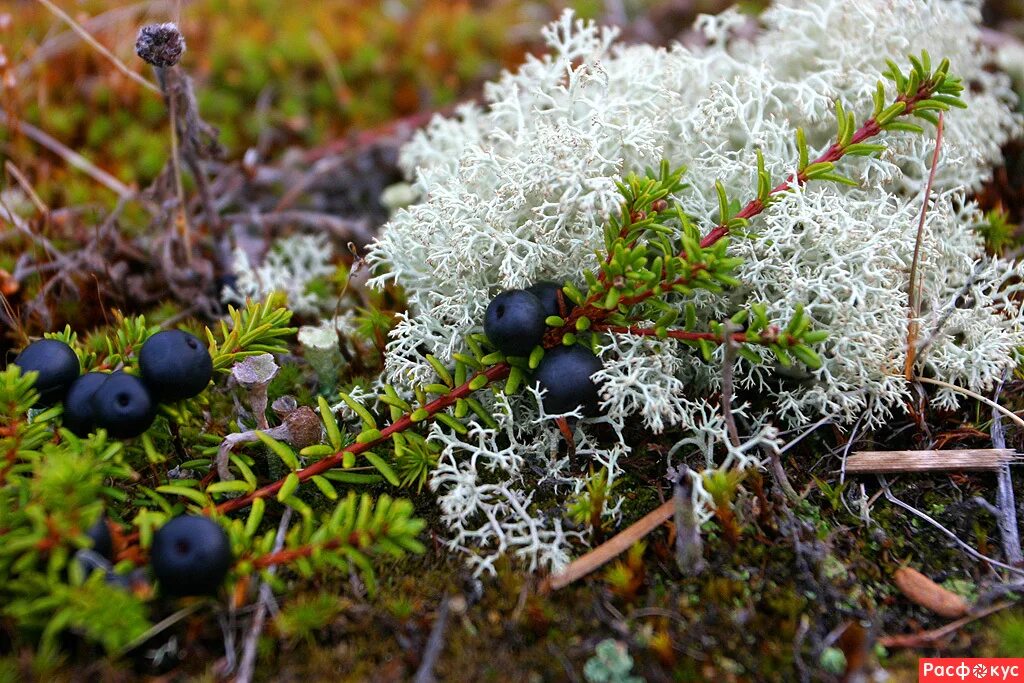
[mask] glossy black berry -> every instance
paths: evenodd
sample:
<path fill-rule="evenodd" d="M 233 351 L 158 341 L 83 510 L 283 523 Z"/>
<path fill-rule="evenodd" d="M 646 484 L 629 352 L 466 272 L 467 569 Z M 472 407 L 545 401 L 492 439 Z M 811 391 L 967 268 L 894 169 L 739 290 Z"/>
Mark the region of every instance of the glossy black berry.
<path fill-rule="evenodd" d="M 109 560 L 113 560 L 113 543 L 109 527 L 106 522 L 105 514 L 101 516 L 85 533 L 92 542 L 92 550 L 98 554 Z"/>
<path fill-rule="evenodd" d="M 527 288 L 526 291 L 535 295 L 541 303 L 546 316 L 555 316 L 564 317 L 558 303 L 559 295 L 562 289 L 562 285 L 552 281 L 540 281 Z M 561 297 L 564 302 L 566 315 L 575 306 L 562 292 Z"/>
<path fill-rule="evenodd" d="M 95 372 L 89 372 L 77 378 L 71 385 L 64 398 L 63 426 L 79 437 L 84 437 L 96 429 L 93 398 L 99 386 L 103 384 L 110 375 L 105 373 Z"/>
<path fill-rule="evenodd" d="M 587 349 L 578 345 L 557 347 L 546 352 L 535 372 L 535 379 L 546 392 L 543 398 L 544 411 L 550 414 L 563 414 L 581 406 L 583 415 L 593 415 L 597 413 L 599 400 L 598 388 L 591 376 L 603 367 L 601 360 Z"/>
<path fill-rule="evenodd" d="M 42 339 L 27 345 L 12 363 L 19 366 L 23 374 L 30 371 L 39 372 L 34 385 L 40 396 L 37 407 L 49 407 L 62 400 L 70 385 L 80 375 L 80 365 L 76 354 L 66 343 L 53 339 Z"/>
<path fill-rule="evenodd" d="M 139 353 L 139 366 L 141 376 L 156 402 L 173 402 L 198 395 L 206 388 L 212 378 L 213 368 L 211 357 L 205 345 L 195 336 L 180 330 L 167 330 L 155 334 L 144 343 Z"/>
<path fill-rule="evenodd" d="M 490 342 L 504 354 L 515 356 L 527 356 L 541 341 L 546 329 L 544 308 L 536 296 L 524 290 L 509 290 L 499 294 L 491 301 L 486 310 L 484 322 L 484 331 Z"/>
<path fill-rule="evenodd" d="M 178 516 L 167 523 L 154 534 L 150 558 L 152 568 L 163 592 L 172 595 L 202 595 L 214 593 L 223 581 L 232 563 L 232 553 L 227 535 L 217 523 L 204 516 Z"/>
<path fill-rule="evenodd" d="M 109 375 L 93 394 L 92 403 L 96 427 L 104 427 L 112 437 L 121 439 L 134 437 L 142 434 L 154 421 L 156 404 L 152 399 L 145 384 L 136 377 L 120 372 Z"/>

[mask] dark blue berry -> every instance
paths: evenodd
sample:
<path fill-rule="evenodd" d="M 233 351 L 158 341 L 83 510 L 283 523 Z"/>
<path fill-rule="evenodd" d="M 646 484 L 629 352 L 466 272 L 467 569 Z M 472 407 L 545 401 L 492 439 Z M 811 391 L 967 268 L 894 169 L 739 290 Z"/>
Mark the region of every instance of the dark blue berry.
<path fill-rule="evenodd" d="M 145 384 L 136 377 L 120 372 L 108 376 L 93 394 L 92 403 L 96 427 L 104 427 L 112 437 L 121 439 L 139 436 L 149 428 L 154 421 L 156 405 L 152 399 Z"/>
<path fill-rule="evenodd" d="M 514 356 L 526 356 L 541 342 L 546 328 L 544 307 L 535 295 L 524 290 L 508 290 L 494 297 L 487 308 L 484 321 L 484 332 L 492 344 L 504 354 Z"/>
<path fill-rule="evenodd" d="M 93 542 L 92 550 L 108 560 L 113 560 L 113 542 L 109 527 L 106 521 L 105 515 L 101 515 L 99 519 L 87 530 L 86 535 Z"/>
<path fill-rule="evenodd" d="M 63 426 L 79 437 L 84 437 L 96 429 L 93 398 L 99 386 L 103 384 L 110 375 L 105 373 L 95 372 L 89 372 L 77 378 L 71 385 L 64 398 Z"/>
<path fill-rule="evenodd" d="M 550 414 L 563 414 L 582 406 L 584 415 L 593 415 L 597 413 L 599 400 L 598 388 L 591 376 L 603 367 L 602 361 L 589 350 L 579 345 L 557 347 L 546 352 L 535 372 L 535 379 L 546 392 L 543 398 L 544 411 Z"/>
<path fill-rule="evenodd" d="M 141 376 L 156 402 L 172 402 L 196 396 L 206 388 L 212 378 L 213 370 L 212 359 L 205 345 L 195 336 L 180 330 L 167 330 L 155 334 L 144 343 L 139 353 L 139 366 Z"/>
<path fill-rule="evenodd" d="M 151 566 L 163 592 L 170 595 L 204 595 L 214 593 L 223 581 L 232 563 L 232 553 L 227 535 L 219 525 L 207 517 L 186 515 L 174 518 L 158 530 L 154 536 L 150 557 Z"/>
<path fill-rule="evenodd" d="M 566 315 L 571 311 L 574 305 L 562 292 L 562 285 L 552 281 L 539 281 L 525 290 L 535 295 L 542 304 L 546 316 L 555 316 L 564 317 L 559 304 L 559 296 L 564 302 Z"/>
<path fill-rule="evenodd" d="M 13 363 L 21 368 L 22 374 L 32 371 L 39 372 L 34 385 L 40 396 L 37 407 L 49 407 L 61 401 L 72 382 L 80 375 L 80 363 L 74 351 L 64 342 L 54 339 L 42 339 L 30 344 L 14 359 Z"/>

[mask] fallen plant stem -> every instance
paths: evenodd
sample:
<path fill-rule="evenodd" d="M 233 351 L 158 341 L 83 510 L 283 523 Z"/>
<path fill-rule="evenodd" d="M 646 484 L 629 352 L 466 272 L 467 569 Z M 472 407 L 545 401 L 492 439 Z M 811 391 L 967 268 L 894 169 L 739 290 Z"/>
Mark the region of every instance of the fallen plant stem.
<path fill-rule="evenodd" d="M 913 377 L 913 381 L 936 385 L 946 388 L 970 397 L 983 403 L 989 406 L 994 410 L 1014 421 L 1019 426 L 1024 428 L 1024 420 L 1011 411 L 982 395 L 972 391 L 937 379 L 921 377 Z"/>
<path fill-rule="evenodd" d="M 606 542 L 569 564 L 563 572 L 547 577 L 541 587 L 541 593 L 560 589 L 591 573 L 627 550 L 635 543 L 645 537 L 675 514 L 677 502 L 674 498 L 669 500 Z"/>
<path fill-rule="evenodd" d="M 966 625 L 1017 604 L 1013 601 L 1005 601 L 990 606 L 951 622 L 940 628 L 916 634 L 886 636 L 879 638 L 878 643 L 884 647 L 891 648 L 915 648 L 932 646 L 936 642 L 954 633 Z"/>
<path fill-rule="evenodd" d="M 82 26 L 50 0 L 36 0 L 52 13 L 70 26 L 83 40 L 109 60 L 112 65 L 133 81 L 157 94 L 161 94 L 160 88 L 136 72 L 127 67 L 123 62 L 99 42 Z"/>
<path fill-rule="evenodd" d="M 909 314 L 907 337 L 907 352 L 904 371 L 905 378 L 910 381 L 913 375 L 913 367 L 916 361 L 917 341 L 919 330 L 919 324 L 921 288 L 917 280 L 917 274 L 929 201 L 939 160 L 943 136 L 943 112 L 939 111 L 936 129 L 936 139 L 929 176 L 925 188 L 917 231 L 908 284 Z"/>

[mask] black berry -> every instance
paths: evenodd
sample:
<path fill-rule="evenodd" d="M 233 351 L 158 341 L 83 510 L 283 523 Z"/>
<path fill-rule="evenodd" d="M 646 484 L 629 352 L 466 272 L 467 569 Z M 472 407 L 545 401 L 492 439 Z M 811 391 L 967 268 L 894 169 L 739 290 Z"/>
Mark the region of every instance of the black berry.
<path fill-rule="evenodd" d="M 212 359 L 206 347 L 197 337 L 180 330 L 167 330 L 155 334 L 144 343 L 139 353 L 139 364 L 141 376 L 156 402 L 171 402 L 195 396 L 202 392 L 211 381 L 213 370 Z"/>
<path fill-rule="evenodd" d="M 140 435 L 148 429 L 155 417 L 155 404 L 143 382 L 134 376 L 119 372 L 110 375 L 97 389 L 93 396 L 92 403 L 96 427 L 104 427 L 111 436 L 119 439 L 130 438 Z"/>
<path fill-rule="evenodd" d="M 562 289 L 562 285 L 552 281 L 539 281 L 524 290 L 535 295 L 541 303 L 546 316 L 563 316 L 558 300 Z M 566 315 L 575 306 L 562 292 L 561 297 L 564 302 Z"/>
<path fill-rule="evenodd" d="M 536 296 L 526 290 L 509 290 L 499 294 L 490 302 L 485 313 L 484 332 L 492 344 L 506 355 L 519 356 L 526 356 L 540 343 L 546 329 L 544 308 Z"/>
<path fill-rule="evenodd" d="M 77 378 L 71 385 L 64 398 L 63 426 L 79 437 L 84 437 L 96 429 L 93 399 L 99 386 L 103 384 L 110 375 L 98 372 L 89 372 Z"/>
<path fill-rule="evenodd" d="M 113 560 L 113 543 L 110 531 L 106 521 L 105 515 L 101 515 L 99 519 L 87 530 L 86 535 L 93 541 L 92 550 L 98 554 L 109 560 Z"/>
<path fill-rule="evenodd" d="M 40 396 L 37 407 L 49 407 L 62 400 L 70 385 L 80 375 L 80 365 L 76 354 L 66 343 L 53 339 L 42 339 L 27 345 L 12 363 L 21 368 L 23 374 L 32 371 L 39 372 L 34 385 Z"/>
<path fill-rule="evenodd" d="M 535 379 L 546 392 L 543 398 L 544 411 L 550 414 L 563 414 L 582 406 L 584 415 L 593 415 L 597 413 L 599 400 L 598 388 L 591 376 L 603 367 L 602 361 L 589 350 L 579 345 L 557 347 L 546 352 L 535 373 Z"/>
<path fill-rule="evenodd" d="M 180 516 L 167 523 L 154 534 L 150 558 L 153 571 L 164 593 L 172 595 L 202 595 L 214 593 L 223 581 L 232 563 L 232 555 L 227 535 L 217 523 L 204 516 Z"/>

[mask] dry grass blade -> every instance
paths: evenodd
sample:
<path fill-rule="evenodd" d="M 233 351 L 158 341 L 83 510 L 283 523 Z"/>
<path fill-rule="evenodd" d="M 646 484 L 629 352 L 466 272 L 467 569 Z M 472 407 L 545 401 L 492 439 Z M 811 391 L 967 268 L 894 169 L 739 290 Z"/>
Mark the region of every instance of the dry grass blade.
<path fill-rule="evenodd" d="M 116 178 L 96 166 L 87 159 L 43 131 L 24 121 L 12 121 L 4 112 L 0 110 L 0 124 L 16 129 L 38 144 L 54 153 L 71 166 L 84 172 L 98 182 L 104 185 L 120 197 L 130 199 L 135 197 L 135 192 Z"/>
<path fill-rule="evenodd" d="M 853 453 L 847 460 L 846 471 L 851 473 L 937 472 L 946 471 L 995 471 L 1004 465 L 1019 461 L 1013 449 L 956 449 L 958 450 L 876 451 L 862 451 Z"/>
<path fill-rule="evenodd" d="M 925 189 L 916 238 L 908 285 L 908 297 L 910 306 L 907 339 L 907 352 L 904 371 L 905 378 L 910 381 L 913 375 L 913 367 L 916 360 L 917 340 L 919 329 L 918 319 L 920 311 L 921 287 L 917 280 L 917 271 L 919 266 L 920 252 L 928 206 L 939 158 L 943 136 L 943 114 L 939 111 L 935 146 L 929 175 Z"/>
<path fill-rule="evenodd" d="M 50 0 L 36 0 L 55 15 L 66 23 L 85 41 L 92 47 L 106 57 L 115 67 L 129 78 L 144 87 L 158 94 L 163 95 L 159 87 L 128 67 L 123 62 L 100 43 L 83 27 Z"/>
<path fill-rule="evenodd" d="M 573 562 L 562 572 L 547 578 L 541 588 L 542 592 L 560 589 L 591 573 L 631 547 L 635 543 L 643 538 L 674 515 L 675 509 L 675 500 L 669 500 L 609 540 Z"/>

